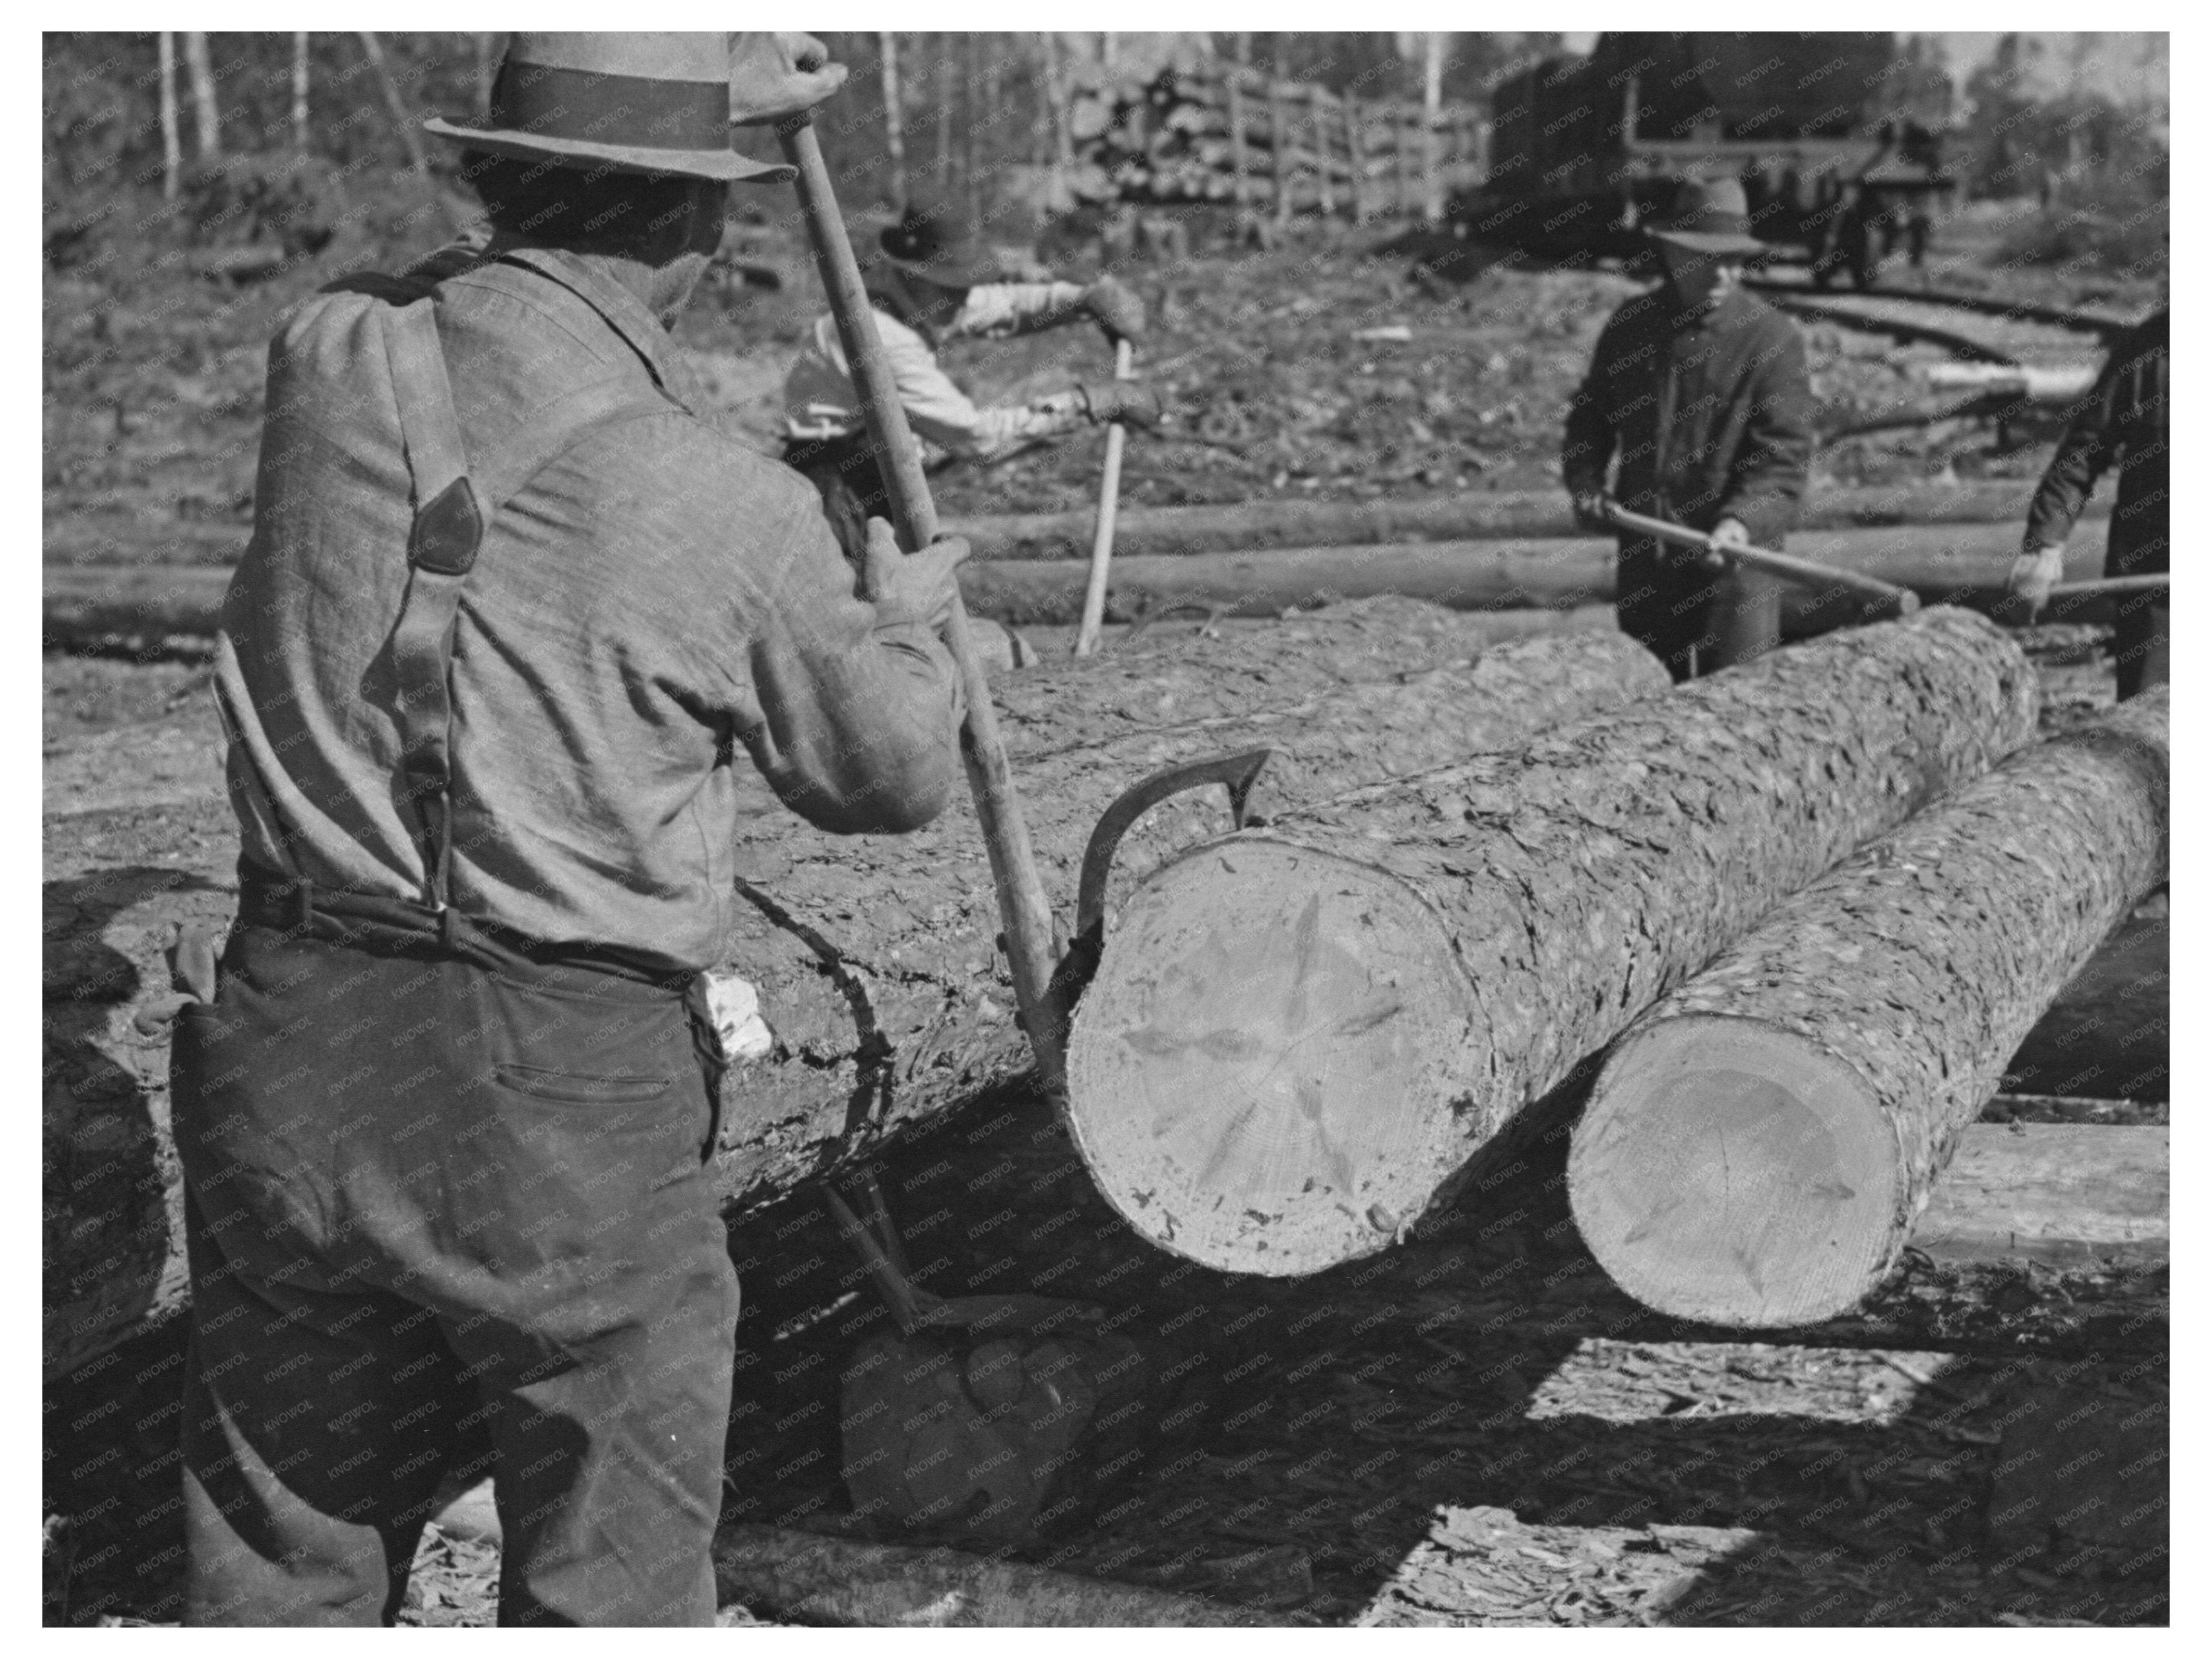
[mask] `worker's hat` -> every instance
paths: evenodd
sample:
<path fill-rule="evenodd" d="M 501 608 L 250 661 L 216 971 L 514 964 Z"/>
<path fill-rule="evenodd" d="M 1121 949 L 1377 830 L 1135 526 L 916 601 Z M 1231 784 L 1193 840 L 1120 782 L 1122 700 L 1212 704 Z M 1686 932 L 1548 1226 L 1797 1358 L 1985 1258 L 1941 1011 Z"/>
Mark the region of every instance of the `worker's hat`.
<path fill-rule="evenodd" d="M 1686 179 L 1678 185 L 1668 216 L 1646 226 L 1646 234 L 1657 241 L 1708 254 L 1753 254 L 1766 251 L 1765 245 L 1751 234 L 1747 198 L 1741 183 L 1734 177 Z"/>
<path fill-rule="evenodd" d="M 515 33 L 492 88 L 489 114 L 480 123 L 429 118 L 425 130 L 476 149 L 570 167 L 696 177 L 723 181 L 784 182 L 795 175 L 791 167 L 753 161 L 731 149 L 732 82 L 735 35 L 726 32 L 592 33 Z"/>
<path fill-rule="evenodd" d="M 910 204 L 898 222 L 882 230 L 878 240 L 885 256 L 896 265 L 945 288 L 968 288 L 1000 280 L 1003 275 L 1000 260 L 985 243 L 975 226 L 948 204 L 925 201 Z"/>

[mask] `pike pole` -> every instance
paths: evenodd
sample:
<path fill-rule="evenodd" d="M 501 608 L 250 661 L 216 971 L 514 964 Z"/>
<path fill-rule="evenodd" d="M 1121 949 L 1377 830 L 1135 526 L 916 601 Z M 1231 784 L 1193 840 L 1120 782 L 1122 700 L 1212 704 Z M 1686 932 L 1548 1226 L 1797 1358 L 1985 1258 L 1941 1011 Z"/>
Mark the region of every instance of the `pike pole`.
<path fill-rule="evenodd" d="M 1099 506 L 1085 603 L 1073 654 L 1079 656 L 1092 655 L 1097 648 L 1103 617 L 1118 507 L 1118 494 L 1126 438 L 1125 424 L 1117 419 L 1109 423 Z M 1126 337 L 1116 342 L 1115 380 L 1125 382 L 1133 377 L 1133 346 Z"/>
<path fill-rule="evenodd" d="M 984 672 L 963 605 L 957 593 L 945 635 L 961 675 L 967 707 L 961 742 L 963 758 L 989 857 L 1015 992 L 1042 1080 L 1056 1095 L 1063 1085 L 1064 1019 L 1050 983 L 1055 958 L 1052 914 L 1025 827 Z M 906 419 L 811 118 L 803 113 L 778 124 L 776 131 L 787 161 L 797 169 L 796 188 L 819 270 L 890 495 L 895 529 L 909 554 L 937 539 L 939 524 L 915 440 Z"/>

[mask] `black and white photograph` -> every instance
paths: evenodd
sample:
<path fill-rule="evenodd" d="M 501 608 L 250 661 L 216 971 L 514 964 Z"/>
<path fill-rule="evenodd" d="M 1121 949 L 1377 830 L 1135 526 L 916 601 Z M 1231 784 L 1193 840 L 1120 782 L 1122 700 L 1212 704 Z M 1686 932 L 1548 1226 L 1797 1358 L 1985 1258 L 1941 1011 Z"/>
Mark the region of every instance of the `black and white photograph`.
<path fill-rule="evenodd" d="M 46 1627 L 2180 1628 L 2170 1548 L 2169 337 L 2173 33 L 2137 31 L 994 31 L 1013 10 L 946 6 L 934 31 L 54 31 L 41 51 L 41 1624 Z M 1170 9 L 1095 7 L 1069 21 L 1177 21 Z"/>

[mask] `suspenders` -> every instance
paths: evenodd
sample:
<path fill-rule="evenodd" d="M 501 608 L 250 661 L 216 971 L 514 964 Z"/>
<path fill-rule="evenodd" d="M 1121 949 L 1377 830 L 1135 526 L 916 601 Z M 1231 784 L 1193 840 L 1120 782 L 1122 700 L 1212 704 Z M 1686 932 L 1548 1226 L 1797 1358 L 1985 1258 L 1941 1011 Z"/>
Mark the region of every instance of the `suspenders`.
<path fill-rule="evenodd" d="M 452 664 L 454 624 L 465 589 L 496 513 L 544 467 L 593 429 L 678 407 L 628 374 L 586 385 L 532 413 L 512 439 L 471 466 L 463 443 L 434 314 L 434 290 L 427 283 L 404 278 L 383 315 L 384 335 L 416 507 L 407 550 L 409 577 L 392 641 L 398 683 L 402 794 L 417 811 L 416 841 L 425 872 L 424 904 L 439 913 L 441 927 L 452 930 Z"/>

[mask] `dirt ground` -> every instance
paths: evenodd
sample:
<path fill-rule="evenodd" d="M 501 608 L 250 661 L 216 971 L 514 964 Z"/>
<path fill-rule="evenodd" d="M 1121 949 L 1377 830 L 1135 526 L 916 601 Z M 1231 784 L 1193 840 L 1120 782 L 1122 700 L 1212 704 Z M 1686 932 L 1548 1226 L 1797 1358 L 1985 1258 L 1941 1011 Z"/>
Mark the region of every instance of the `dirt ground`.
<path fill-rule="evenodd" d="M 2008 1314 L 1944 1351 L 1844 1339 L 1810 1344 L 1714 1340 L 1658 1328 L 1613 1291 L 1576 1239 L 1540 1139 L 1522 1176 L 1385 1255 L 1303 1281 L 1227 1279 L 1149 1249 L 1107 1212 L 1041 1103 L 988 1101 L 887 1159 L 880 1173 L 927 1285 L 945 1294 L 1023 1289 L 1096 1301 L 1149 1344 L 1204 1342 L 1204 1427 L 1022 1559 L 1237 1601 L 1297 1624 L 2152 1624 L 2166 1617 L 2164 1530 L 2071 1531 L 2012 1492 L 2006 1441 L 2033 1408 L 2088 1397 L 2132 1422 L 2165 1401 L 2165 1341 L 2086 1357 Z M 129 1307 L 49 1282 L 49 1328 L 153 1315 L 137 1335 L 49 1385 L 45 1432 L 49 1623 L 164 1623 L 176 1618 L 175 1380 L 181 1352 L 178 1181 L 166 1133 L 166 1039 L 131 1018 L 166 988 L 159 952 L 176 922 L 228 915 L 234 851 L 204 662 L 182 654 L 138 661 L 49 655 L 44 668 L 47 1218 L 49 1260 L 88 1212 L 133 1216 L 108 1264 Z M 1152 503 L 1555 486 L 1559 410 L 1607 310 L 1635 286 L 1620 273 L 1431 258 L 1440 276 L 1329 234 L 1242 258 L 1203 236 L 1189 262 L 1133 270 L 1159 325 L 1141 361 L 1176 407 L 1168 434 L 1130 443 L 1123 499 Z M 154 266 L 49 271 L 46 296 L 46 560 L 232 557 L 249 514 L 264 340 L 284 304 L 407 238 L 386 223 L 271 283 L 240 289 Z M 726 1518 L 852 1531 L 836 1458 L 836 1378 L 848 1352 L 883 1320 L 811 1195 L 732 1231 L 746 1289 Z M 2076 1024 L 2039 1032 L 2007 1086 L 2022 1095 L 2134 1094 L 2119 1121 L 2162 1121 L 2166 933 L 2162 903 L 2140 915 L 2091 969 Z M 729 429 L 767 444 L 782 370 L 819 299 L 787 227 L 755 226 L 745 246 L 787 273 L 778 291 L 725 286 L 684 325 Z M 2015 429 L 2003 451 L 1987 426 L 1954 422 L 1831 447 L 1819 476 L 1842 481 L 2037 473 L 2051 434 Z M 404 1620 L 422 1626 L 489 1624 L 498 1554 L 477 1498 L 426 1534 Z M 1092 499 L 1101 442 L 1093 435 L 988 468 L 951 467 L 937 482 L 948 513 L 1074 507 Z M 1817 386 L 1835 424 L 1926 398 L 1911 373 L 1929 350 L 1823 324 L 1808 329 Z M 1096 334 L 1078 331 L 953 354 L 979 392 L 1012 398 L 1108 371 Z M 2110 672 L 2083 629 L 2033 635 L 2055 727 L 2110 701 Z M 1988 287 L 1978 255 L 2003 228 L 1985 216 L 1939 231 L 1938 284 Z M 2012 273 L 2022 297 L 2147 310 L 2154 294 Z M 2110 1030 L 2124 1016 L 2137 1048 L 2084 1081 L 2081 1030 Z M 2040 1306 L 2094 1299 L 2094 1286 L 2054 1274 L 2035 1281 Z M 2022 349 L 2087 355 L 2063 335 Z"/>

